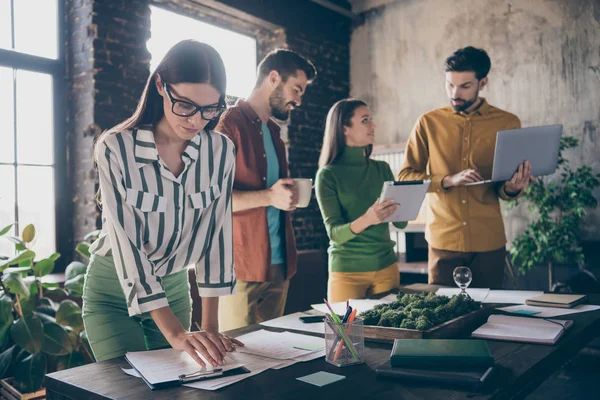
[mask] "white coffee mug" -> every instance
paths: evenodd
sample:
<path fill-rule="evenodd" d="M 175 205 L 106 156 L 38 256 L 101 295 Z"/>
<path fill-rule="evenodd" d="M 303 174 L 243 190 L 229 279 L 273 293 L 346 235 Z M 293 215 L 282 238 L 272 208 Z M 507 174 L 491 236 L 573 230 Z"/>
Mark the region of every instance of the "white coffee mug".
<path fill-rule="evenodd" d="M 312 188 L 312 179 L 302 178 L 294 178 L 295 185 L 298 191 L 299 195 L 298 203 L 296 208 L 304 208 L 308 206 L 310 202 L 311 198 Z"/>

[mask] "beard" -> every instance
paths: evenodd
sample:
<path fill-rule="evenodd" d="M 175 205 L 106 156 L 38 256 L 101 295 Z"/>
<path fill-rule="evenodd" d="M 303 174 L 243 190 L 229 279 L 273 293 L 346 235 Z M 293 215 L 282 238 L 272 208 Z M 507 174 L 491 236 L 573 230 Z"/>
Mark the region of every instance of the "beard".
<path fill-rule="evenodd" d="M 283 86 L 281 83 L 273 92 L 269 98 L 269 104 L 271 108 L 271 113 L 273 117 L 281 121 L 288 121 L 290 112 L 286 107 L 289 104 L 293 102 L 286 102 L 283 93 Z"/>
<path fill-rule="evenodd" d="M 479 90 L 477 90 L 473 98 L 469 99 L 459 99 L 461 98 L 451 99 L 452 100 L 462 100 L 462 104 L 456 104 L 450 103 L 453 109 L 457 112 L 463 112 L 468 109 L 477 101 L 478 97 Z"/>

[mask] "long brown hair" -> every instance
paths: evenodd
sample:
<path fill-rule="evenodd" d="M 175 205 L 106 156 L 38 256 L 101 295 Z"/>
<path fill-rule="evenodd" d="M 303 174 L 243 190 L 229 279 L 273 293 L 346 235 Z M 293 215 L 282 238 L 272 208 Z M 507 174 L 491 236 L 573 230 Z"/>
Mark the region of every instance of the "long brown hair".
<path fill-rule="evenodd" d="M 119 132 L 136 128 L 143 125 L 155 126 L 164 116 L 163 100 L 156 87 L 156 78 L 159 74 L 163 82 L 171 84 L 184 83 L 210 83 L 220 94 L 219 105 L 225 105 L 226 85 L 226 76 L 224 64 L 218 52 L 212 46 L 193 40 L 183 40 L 174 45 L 163 58 L 155 70 L 148 79 L 136 109 L 132 116 L 112 128 L 105 131 L 98 137 L 96 144 L 107 132 Z M 219 121 L 215 119 L 207 124 L 205 128 L 206 131 L 213 129 Z"/>
<path fill-rule="evenodd" d="M 341 100 L 335 103 L 328 112 L 324 134 L 323 144 L 319 160 L 319 168 L 332 164 L 342 153 L 346 144 L 345 143 L 344 126 L 349 127 L 352 125 L 351 120 L 354 115 L 356 109 L 362 106 L 367 106 L 363 100 L 349 98 Z M 368 145 L 366 149 L 365 156 L 367 158 L 371 155 L 372 149 L 372 145 Z"/>

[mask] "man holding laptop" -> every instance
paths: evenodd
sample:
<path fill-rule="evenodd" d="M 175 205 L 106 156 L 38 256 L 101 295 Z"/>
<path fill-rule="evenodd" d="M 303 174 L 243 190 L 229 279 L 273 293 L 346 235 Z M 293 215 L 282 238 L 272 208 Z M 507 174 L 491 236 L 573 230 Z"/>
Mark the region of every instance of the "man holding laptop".
<path fill-rule="evenodd" d="M 454 286 L 452 272 L 456 266 L 469 266 L 473 275 L 472 287 L 501 288 L 503 283 L 506 239 L 498 197 L 508 201 L 518 198 L 531 182 L 531 164 L 527 161 L 522 163 L 509 181 L 474 184 L 492 176 L 493 163 L 497 131 L 521 128 L 520 120 L 514 115 L 490 105 L 478 94 L 487 84 L 491 62 L 485 50 L 468 47 L 458 50 L 447 59 L 444 66 L 447 92 L 451 105 L 428 112 L 420 117 L 411 134 L 406 150 L 404 163 L 398 177 L 400 181 L 431 179 L 428 198 L 426 237 L 429 244 L 429 283 Z"/>

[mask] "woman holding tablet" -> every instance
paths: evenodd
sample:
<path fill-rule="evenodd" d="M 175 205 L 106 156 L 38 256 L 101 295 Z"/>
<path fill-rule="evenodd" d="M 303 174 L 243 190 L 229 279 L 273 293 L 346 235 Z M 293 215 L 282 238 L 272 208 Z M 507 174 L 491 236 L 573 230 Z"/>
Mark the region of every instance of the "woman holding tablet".
<path fill-rule="evenodd" d="M 390 238 L 388 224 L 383 222 L 396 211 L 397 205 L 393 200 L 378 202 L 384 181 L 394 181 L 393 173 L 387 163 L 370 159 L 375 131 L 375 125 L 368 107 L 363 101 L 355 99 L 345 99 L 334 104 L 328 113 L 322 150 L 316 180 L 316 195 L 330 241 L 329 262 L 328 301 L 337 302 L 385 292 L 398 287 L 400 278 L 393 242 Z M 400 230 L 406 226 L 406 222 L 394 223 Z"/>

